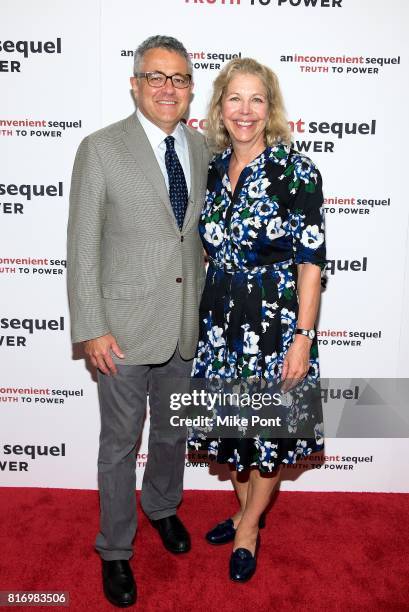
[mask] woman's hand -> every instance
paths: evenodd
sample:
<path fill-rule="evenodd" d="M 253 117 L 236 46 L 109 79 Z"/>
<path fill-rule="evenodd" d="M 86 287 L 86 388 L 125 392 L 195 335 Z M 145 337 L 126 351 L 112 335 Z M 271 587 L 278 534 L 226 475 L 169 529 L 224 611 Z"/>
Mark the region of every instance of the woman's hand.
<path fill-rule="evenodd" d="M 284 393 L 288 391 L 304 379 L 308 372 L 309 368 L 310 349 L 312 341 L 304 335 L 296 335 L 294 340 L 286 354 L 283 364 L 282 378 L 281 379 L 283 383 L 282 390 Z"/>

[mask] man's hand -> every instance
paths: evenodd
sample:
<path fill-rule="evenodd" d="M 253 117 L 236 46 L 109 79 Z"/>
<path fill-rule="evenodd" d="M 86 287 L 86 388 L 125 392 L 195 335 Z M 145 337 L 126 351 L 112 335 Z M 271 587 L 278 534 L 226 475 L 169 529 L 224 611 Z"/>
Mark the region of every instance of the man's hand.
<path fill-rule="evenodd" d="M 117 369 L 112 359 L 111 352 L 120 358 L 125 357 L 112 334 L 108 334 L 103 336 L 90 340 L 84 342 L 84 351 L 91 361 L 92 365 L 96 367 L 106 375 L 117 374 Z"/>
<path fill-rule="evenodd" d="M 310 339 L 297 334 L 284 359 L 282 375 L 282 391 L 286 392 L 295 386 L 304 379 L 308 372 L 309 368 L 309 360 L 311 343 Z"/>

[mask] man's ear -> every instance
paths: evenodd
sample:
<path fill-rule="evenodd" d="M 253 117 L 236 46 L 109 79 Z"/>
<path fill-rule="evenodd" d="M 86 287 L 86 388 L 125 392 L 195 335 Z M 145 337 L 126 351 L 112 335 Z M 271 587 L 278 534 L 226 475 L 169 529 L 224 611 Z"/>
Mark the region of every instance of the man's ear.
<path fill-rule="evenodd" d="M 133 76 L 131 77 L 130 78 L 130 83 L 133 93 L 135 100 L 137 100 L 138 94 L 138 81 L 137 77 Z"/>

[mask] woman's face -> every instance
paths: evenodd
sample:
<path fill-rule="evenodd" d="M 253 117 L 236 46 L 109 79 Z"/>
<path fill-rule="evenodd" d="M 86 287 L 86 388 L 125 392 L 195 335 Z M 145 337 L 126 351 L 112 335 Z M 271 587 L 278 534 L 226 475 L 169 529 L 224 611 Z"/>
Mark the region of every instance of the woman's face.
<path fill-rule="evenodd" d="M 232 142 L 233 148 L 237 145 L 248 145 L 252 147 L 265 146 L 264 132 L 268 116 L 269 107 L 268 106 L 267 93 L 264 85 L 259 77 L 251 74 L 240 73 L 232 78 L 222 99 L 221 114 L 224 125 L 228 132 Z"/>

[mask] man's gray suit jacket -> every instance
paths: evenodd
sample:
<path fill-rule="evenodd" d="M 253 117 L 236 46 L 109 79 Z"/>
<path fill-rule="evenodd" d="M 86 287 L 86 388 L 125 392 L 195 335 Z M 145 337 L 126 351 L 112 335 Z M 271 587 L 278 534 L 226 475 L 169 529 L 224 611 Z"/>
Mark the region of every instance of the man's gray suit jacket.
<path fill-rule="evenodd" d="M 184 125 L 189 150 L 191 179 L 191 189 L 182 231 L 178 228 L 161 170 L 145 133 L 134 113 L 129 117 L 96 132 L 85 138 L 80 145 L 75 160 L 71 185 L 68 233 L 68 288 L 71 316 L 72 340 L 78 342 L 112 333 L 125 355 L 124 359 L 114 358 L 117 363 L 140 365 L 162 363 L 170 359 L 178 344 L 181 356 L 185 359 L 193 358 L 198 338 L 198 308 L 205 278 L 203 251 L 198 231 L 198 220 L 205 196 L 208 162 L 208 152 L 203 136 Z"/>

